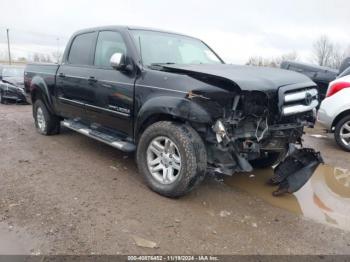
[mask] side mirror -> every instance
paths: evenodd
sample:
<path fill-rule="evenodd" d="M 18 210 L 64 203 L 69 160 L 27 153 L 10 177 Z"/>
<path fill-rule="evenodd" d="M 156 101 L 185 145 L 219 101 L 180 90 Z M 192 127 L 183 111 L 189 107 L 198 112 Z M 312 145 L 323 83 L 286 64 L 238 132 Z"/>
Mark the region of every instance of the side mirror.
<path fill-rule="evenodd" d="M 117 70 L 122 70 L 126 65 L 125 60 L 126 62 L 125 55 L 121 53 L 115 53 L 111 56 L 110 60 L 110 64 L 112 67 L 113 68 Z"/>

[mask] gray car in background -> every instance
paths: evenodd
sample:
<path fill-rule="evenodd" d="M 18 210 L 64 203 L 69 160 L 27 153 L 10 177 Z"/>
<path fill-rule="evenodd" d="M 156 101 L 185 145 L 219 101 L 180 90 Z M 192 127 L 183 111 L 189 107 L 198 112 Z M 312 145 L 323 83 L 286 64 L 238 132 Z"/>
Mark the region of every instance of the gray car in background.
<path fill-rule="evenodd" d="M 24 88 L 24 66 L 18 66 L 0 65 L 0 103 L 3 104 L 9 101 L 20 103 L 25 103 L 29 102 Z"/>

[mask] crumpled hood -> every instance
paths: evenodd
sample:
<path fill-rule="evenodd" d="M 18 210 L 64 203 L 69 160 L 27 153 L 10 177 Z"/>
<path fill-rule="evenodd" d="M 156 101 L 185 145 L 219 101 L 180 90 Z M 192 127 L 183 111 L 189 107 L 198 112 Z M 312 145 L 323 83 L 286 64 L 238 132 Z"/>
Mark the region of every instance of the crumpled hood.
<path fill-rule="evenodd" d="M 316 85 L 307 77 L 299 73 L 285 70 L 265 67 L 243 66 L 223 64 L 207 65 L 203 64 L 195 65 L 181 65 L 175 64 L 173 65 L 162 65 L 166 70 L 174 72 L 185 73 L 191 74 L 195 73 L 224 78 L 237 84 L 242 90 L 249 91 L 257 90 L 262 91 L 276 91 L 279 87 L 294 84 L 300 84 L 304 83 L 307 85 L 312 86 Z"/>

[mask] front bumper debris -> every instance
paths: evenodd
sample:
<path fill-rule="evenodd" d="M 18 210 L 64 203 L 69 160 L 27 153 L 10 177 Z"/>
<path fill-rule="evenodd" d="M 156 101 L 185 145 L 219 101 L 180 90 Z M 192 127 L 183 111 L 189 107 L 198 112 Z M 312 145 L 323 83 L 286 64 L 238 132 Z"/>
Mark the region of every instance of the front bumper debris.
<path fill-rule="evenodd" d="M 320 163 L 324 163 L 322 158 L 320 152 L 316 152 L 314 149 L 306 148 L 298 149 L 293 147 L 288 157 L 277 166 L 274 170 L 274 176 L 270 179 L 269 184 L 279 186 L 277 190 L 273 192 L 273 196 L 278 196 L 282 195 L 286 193 L 293 193 L 297 191 L 309 180 Z"/>

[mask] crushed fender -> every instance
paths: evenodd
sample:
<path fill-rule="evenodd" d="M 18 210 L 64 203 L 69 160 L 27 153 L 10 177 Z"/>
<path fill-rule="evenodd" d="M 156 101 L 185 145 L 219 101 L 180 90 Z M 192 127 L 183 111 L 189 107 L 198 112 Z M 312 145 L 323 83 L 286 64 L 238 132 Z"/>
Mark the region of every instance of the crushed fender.
<path fill-rule="evenodd" d="M 309 180 L 320 163 L 324 163 L 322 158 L 320 152 L 316 152 L 314 149 L 306 148 L 298 149 L 294 147 L 288 157 L 277 166 L 274 170 L 274 176 L 270 179 L 269 184 L 279 186 L 277 190 L 273 192 L 273 196 L 278 196 L 282 195 L 286 193 L 293 193 L 297 191 Z"/>

